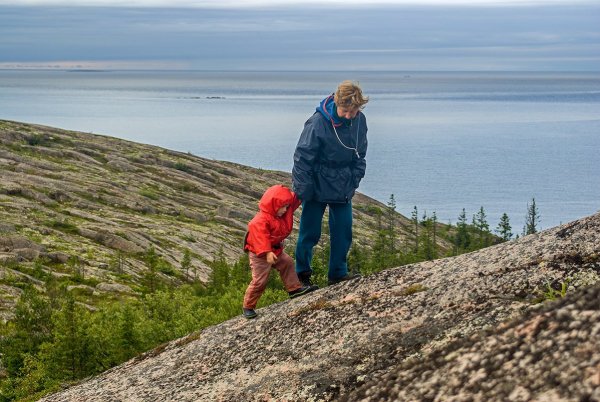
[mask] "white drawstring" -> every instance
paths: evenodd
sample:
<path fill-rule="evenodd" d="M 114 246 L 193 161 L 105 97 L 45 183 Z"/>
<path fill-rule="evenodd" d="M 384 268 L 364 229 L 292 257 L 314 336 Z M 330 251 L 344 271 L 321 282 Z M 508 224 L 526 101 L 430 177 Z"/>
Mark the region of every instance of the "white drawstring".
<path fill-rule="evenodd" d="M 358 121 L 356 134 L 356 138 L 355 145 L 356 143 L 356 148 L 346 146 L 341 140 L 338 134 L 332 119 L 330 120 L 335 134 L 340 144 L 345 148 L 349 150 L 353 150 L 360 160 L 360 156 L 357 149 L 358 145 L 358 138 L 360 126 L 360 116 L 358 116 Z"/>

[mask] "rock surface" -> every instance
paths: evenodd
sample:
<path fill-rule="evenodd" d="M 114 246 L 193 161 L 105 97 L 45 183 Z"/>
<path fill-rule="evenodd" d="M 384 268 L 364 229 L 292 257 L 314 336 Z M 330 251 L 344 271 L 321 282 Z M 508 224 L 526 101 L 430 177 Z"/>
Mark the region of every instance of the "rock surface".
<path fill-rule="evenodd" d="M 600 213 L 590 217 L 520 239 L 461 256 L 387 270 L 364 278 L 328 287 L 305 296 L 259 310 L 259 318 L 249 321 L 239 317 L 167 344 L 82 383 L 43 399 L 47 401 L 324 401 L 332 400 L 477 401 L 599 401 L 600 369 L 600 283 Z M 541 299 L 555 297 L 564 284 L 569 284 L 566 297 L 555 302 L 535 303 Z"/>

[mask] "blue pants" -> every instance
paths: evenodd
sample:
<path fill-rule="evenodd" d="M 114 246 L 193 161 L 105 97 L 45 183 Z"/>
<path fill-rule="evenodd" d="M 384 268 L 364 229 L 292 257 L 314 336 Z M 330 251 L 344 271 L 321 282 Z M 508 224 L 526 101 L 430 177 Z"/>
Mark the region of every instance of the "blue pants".
<path fill-rule="evenodd" d="M 321 225 L 326 206 L 329 206 L 330 252 L 328 275 L 328 279 L 335 280 L 346 276 L 348 272 L 347 261 L 347 256 L 352 240 L 352 203 L 325 203 L 314 201 L 305 201 L 302 205 L 302 212 L 300 222 L 299 232 L 295 255 L 296 261 L 296 271 L 299 276 L 310 275 L 312 271 L 310 264 L 312 259 L 314 246 L 318 243 L 321 235 Z"/>

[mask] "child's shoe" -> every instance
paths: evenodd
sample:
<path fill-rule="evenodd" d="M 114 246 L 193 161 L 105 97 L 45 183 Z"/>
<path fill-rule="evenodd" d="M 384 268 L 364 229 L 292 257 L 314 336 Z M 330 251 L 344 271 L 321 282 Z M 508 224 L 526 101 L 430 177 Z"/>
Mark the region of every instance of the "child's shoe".
<path fill-rule="evenodd" d="M 257 313 L 252 309 L 249 309 L 243 308 L 243 316 L 248 319 L 251 319 L 257 317 Z"/>
<path fill-rule="evenodd" d="M 294 298 L 308 293 L 318 289 L 318 286 L 314 285 L 315 286 L 309 286 L 303 285 L 302 287 L 293 291 L 288 292 L 290 298 Z"/>

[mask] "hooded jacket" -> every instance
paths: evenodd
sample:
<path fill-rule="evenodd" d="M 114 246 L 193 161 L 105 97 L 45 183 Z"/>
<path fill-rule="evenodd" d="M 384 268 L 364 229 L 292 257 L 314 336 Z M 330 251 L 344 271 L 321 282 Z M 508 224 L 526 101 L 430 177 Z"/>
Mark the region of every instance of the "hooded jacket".
<path fill-rule="evenodd" d="M 278 256 L 283 252 L 282 241 L 288 237 L 292 230 L 293 226 L 293 214 L 300 204 L 298 197 L 286 187 L 282 185 L 276 185 L 267 189 L 259 202 L 259 211 L 248 224 L 248 231 L 245 242 L 244 249 L 253 253 L 260 257 L 264 256 L 267 252 L 271 251 Z M 277 211 L 286 204 L 289 206 L 284 215 L 280 217 L 277 216 Z"/>
<path fill-rule="evenodd" d="M 332 94 L 322 101 L 314 114 L 306 121 L 294 154 L 294 164 L 292 172 L 293 180 L 293 188 L 299 198 L 303 201 L 312 200 L 329 203 L 347 203 L 352 199 L 366 170 L 367 130 L 366 118 L 361 111 L 352 120 L 340 119 L 337 115 Z"/>

